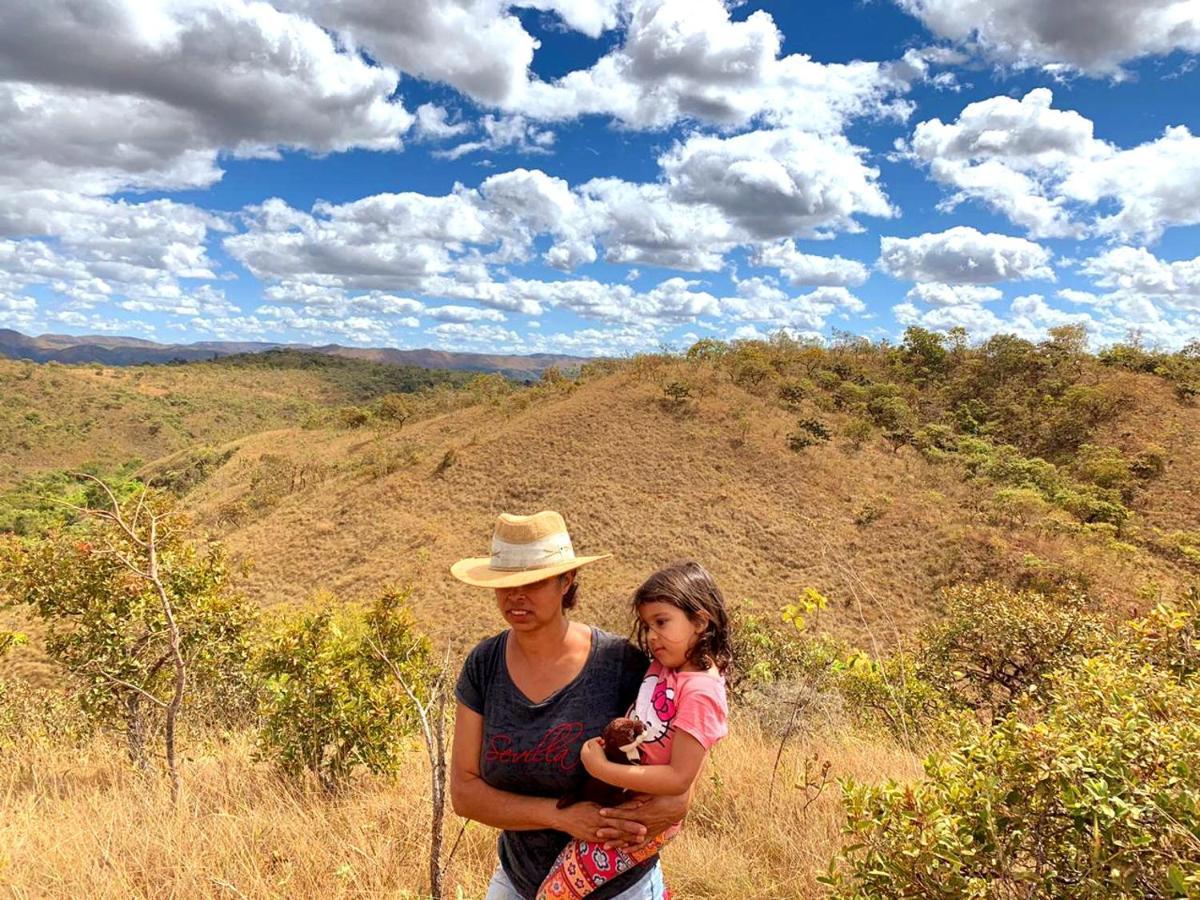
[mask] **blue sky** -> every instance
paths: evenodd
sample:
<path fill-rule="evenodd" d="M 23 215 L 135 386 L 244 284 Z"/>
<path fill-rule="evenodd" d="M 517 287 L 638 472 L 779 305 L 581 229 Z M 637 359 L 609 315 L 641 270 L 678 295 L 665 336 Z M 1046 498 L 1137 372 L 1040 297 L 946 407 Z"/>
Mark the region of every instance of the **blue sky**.
<path fill-rule="evenodd" d="M 779 331 L 826 338 L 836 329 L 895 339 L 909 324 L 944 330 L 961 324 L 977 340 L 1004 331 L 1039 340 L 1054 325 L 1083 323 L 1096 347 L 1139 333 L 1145 342 L 1174 348 L 1200 336 L 1200 15 L 1195 0 L 1059 0 L 876 0 L 854 3 L 725 3 L 715 0 L 418 0 L 154 1 L 5 3 L 0 16 L 0 325 L 30 332 L 130 334 L 162 341 L 259 340 L 500 352 L 626 353 L 708 337 L 753 338 Z"/>

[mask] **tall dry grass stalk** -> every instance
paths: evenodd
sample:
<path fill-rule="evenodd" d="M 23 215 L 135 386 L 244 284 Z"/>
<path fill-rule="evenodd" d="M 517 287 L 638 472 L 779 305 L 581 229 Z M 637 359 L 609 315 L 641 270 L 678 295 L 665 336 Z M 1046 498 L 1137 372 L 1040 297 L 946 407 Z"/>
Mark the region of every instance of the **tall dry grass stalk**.
<path fill-rule="evenodd" d="M 242 735 L 228 742 L 193 746 L 183 765 L 183 786 L 178 807 L 172 808 L 164 785 L 133 771 L 117 748 L 99 740 L 80 751 L 34 744 L 10 749 L 0 756 L 0 883 L 13 898 L 247 897 L 260 898 L 421 897 L 427 889 L 429 816 L 427 760 L 416 744 L 396 779 L 364 778 L 335 799 L 282 781 L 267 764 L 254 761 L 250 740 Z M 805 755 L 830 759 L 834 776 L 911 778 L 918 773 L 917 759 L 904 751 L 851 736 L 797 742 L 785 755 L 771 808 L 766 795 L 777 744 L 749 722 L 735 720 L 731 737 L 717 748 L 706 770 L 687 827 L 663 855 L 668 881 L 679 898 L 813 897 L 821 894 L 815 881 L 840 844 L 841 806 L 836 784 L 803 811 L 803 792 L 795 788 Z M 465 829 L 446 878 L 448 894 L 481 898 L 495 861 L 494 831 L 472 823 Z M 463 821 L 450 815 L 446 825 L 447 847 L 458 838 Z"/>

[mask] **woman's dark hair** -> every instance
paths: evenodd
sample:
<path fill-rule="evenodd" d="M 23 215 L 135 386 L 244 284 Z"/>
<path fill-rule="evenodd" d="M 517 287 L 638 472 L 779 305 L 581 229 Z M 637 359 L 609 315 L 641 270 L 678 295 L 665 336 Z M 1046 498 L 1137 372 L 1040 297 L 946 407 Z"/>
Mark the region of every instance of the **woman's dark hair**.
<path fill-rule="evenodd" d="M 724 673 L 733 661 L 729 620 L 723 595 L 710 574 L 697 561 L 685 560 L 672 563 L 651 575 L 638 589 L 633 596 L 632 605 L 635 615 L 635 641 L 648 654 L 648 628 L 637 613 L 641 605 L 653 602 L 664 602 L 681 609 L 694 621 L 700 612 L 708 616 L 708 625 L 687 657 L 705 668 L 713 666 Z"/>
<path fill-rule="evenodd" d="M 562 598 L 562 607 L 563 611 L 572 609 L 577 605 L 578 601 L 577 597 L 579 581 L 578 571 L 576 571 L 574 579 Z M 561 580 L 567 573 L 565 573 L 559 576 Z"/>

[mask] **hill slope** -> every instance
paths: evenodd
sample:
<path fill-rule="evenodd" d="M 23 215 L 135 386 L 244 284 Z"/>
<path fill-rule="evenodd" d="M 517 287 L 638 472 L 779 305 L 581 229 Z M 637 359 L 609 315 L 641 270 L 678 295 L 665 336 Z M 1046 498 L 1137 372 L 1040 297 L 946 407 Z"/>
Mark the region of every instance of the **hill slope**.
<path fill-rule="evenodd" d="M 496 512 L 556 508 L 565 514 L 580 552 L 611 551 L 616 557 L 584 572 L 582 616 L 620 630 L 626 627 L 625 599 L 644 575 L 671 558 L 694 556 L 711 568 L 731 598 L 771 612 L 811 585 L 832 600 L 823 625 L 858 639 L 892 643 L 934 612 L 939 585 L 991 576 L 1033 583 L 1067 574 L 1085 577 L 1100 597 L 1114 603 L 1192 578 L 1194 571 L 1172 556 L 1116 540 L 1105 529 L 1068 528 L 1056 519 L 1026 523 L 996 519 L 991 503 L 995 486 L 965 477 L 960 467 L 930 462 L 908 446 L 894 453 L 880 440 L 855 451 L 836 441 L 791 453 L 785 439 L 796 420 L 770 400 L 748 392 L 711 371 L 703 378 L 676 361 L 646 375 L 630 369 L 580 384 L 540 388 L 540 398 L 519 395 L 440 416 L 397 431 L 280 431 L 247 438 L 231 461 L 189 499 L 205 524 L 222 535 L 234 554 L 254 561 L 244 587 L 263 604 L 300 600 L 322 587 L 345 597 L 366 596 L 392 581 L 415 583 L 428 626 L 440 634 L 460 634 L 464 643 L 497 627 L 490 594 L 460 586 L 445 571 L 460 556 L 484 554 Z M 1200 412 L 1173 404 L 1153 378 L 1120 374 L 1140 388 L 1131 414 L 1151 438 L 1168 445 L 1173 464 L 1137 505 L 1143 531 L 1200 518 L 1200 497 L 1194 492 Z M 283 491 L 256 513 L 243 508 L 265 466 L 316 473 L 293 492 Z M 699 398 L 681 405 L 665 400 L 662 386 L 686 371 Z"/>

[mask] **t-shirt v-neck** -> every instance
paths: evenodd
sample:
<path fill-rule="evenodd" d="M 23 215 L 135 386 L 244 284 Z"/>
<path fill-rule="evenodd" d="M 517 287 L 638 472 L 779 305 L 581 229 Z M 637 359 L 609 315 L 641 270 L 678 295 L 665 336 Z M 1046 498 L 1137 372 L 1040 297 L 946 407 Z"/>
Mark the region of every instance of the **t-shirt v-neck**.
<path fill-rule="evenodd" d="M 579 675 L 536 705 L 517 688 L 507 669 L 506 631 L 480 642 L 467 656 L 456 687 L 457 700 L 483 717 L 479 765 L 482 781 L 495 788 L 527 796 L 558 798 L 577 789 L 587 774 L 578 757 L 582 742 L 598 735 L 611 719 L 624 714 L 636 697 L 647 668 L 648 658 L 627 640 L 593 627 L 588 658 Z M 560 850 L 571 840 L 566 833 L 549 829 L 501 831 L 498 848 L 500 861 L 520 896 L 532 900 Z M 588 900 L 607 900 L 633 885 L 654 863 L 656 856 L 617 876 L 589 896 Z"/>
<path fill-rule="evenodd" d="M 594 626 L 589 626 L 589 646 L 587 655 L 583 664 L 575 675 L 567 682 L 553 691 L 540 701 L 534 701 L 519 687 L 511 673 L 507 656 L 507 646 L 512 631 L 506 631 L 502 633 L 500 651 L 503 664 L 501 668 L 504 676 L 508 681 L 517 697 L 526 703 L 532 708 L 536 708 L 553 703 L 556 698 L 574 686 L 588 669 L 595 656 L 598 643 L 598 629 Z"/>

